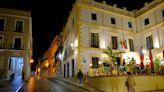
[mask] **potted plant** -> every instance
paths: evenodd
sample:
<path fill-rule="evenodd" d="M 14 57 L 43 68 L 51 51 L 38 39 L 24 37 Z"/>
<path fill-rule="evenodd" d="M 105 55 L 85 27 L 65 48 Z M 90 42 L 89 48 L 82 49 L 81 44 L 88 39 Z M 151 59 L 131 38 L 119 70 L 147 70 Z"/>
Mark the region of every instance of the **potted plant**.
<path fill-rule="evenodd" d="M 111 73 L 111 65 L 107 62 L 103 62 L 103 66 L 106 73 L 106 75 L 110 75 Z"/>
<path fill-rule="evenodd" d="M 117 71 L 117 55 L 118 57 L 121 53 L 125 53 L 120 51 L 116 52 L 113 52 L 111 48 L 110 47 L 106 47 L 109 48 L 105 51 L 102 52 L 106 54 L 110 57 L 111 61 L 109 59 L 109 63 L 110 61 L 112 65 L 111 64 L 112 72 L 112 73 L 116 73 L 113 75 L 116 75 Z"/>
<path fill-rule="evenodd" d="M 157 74 L 159 74 L 160 69 L 161 67 L 161 63 L 159 58 L 156 58 L 154 62 L 154 69 Z"/>

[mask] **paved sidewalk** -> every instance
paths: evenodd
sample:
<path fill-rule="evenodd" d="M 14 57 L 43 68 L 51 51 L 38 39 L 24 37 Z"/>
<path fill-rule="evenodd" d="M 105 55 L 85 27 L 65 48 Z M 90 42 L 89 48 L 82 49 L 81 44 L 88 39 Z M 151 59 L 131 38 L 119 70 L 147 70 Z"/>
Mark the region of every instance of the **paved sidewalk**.
<path fill-rule="evenodd" d="M 84 84 L 81 86 L 77 81 L 73 81 L 65 78 L 58 78 L 56 79 L 61 80 L 70 84 L 75 85 L 82 88 L 86 89 L 92 92 L 105 92 L 100 90 L 87 86 L 86 84 Z"/>
<path fill-rule="evenodd" d="M 0 86 L 0 92 L 18 92 L 20 88 L 24 85 L 24 82 L 21 77 L 16 77 L 9 85 L 5 86 Z"/>

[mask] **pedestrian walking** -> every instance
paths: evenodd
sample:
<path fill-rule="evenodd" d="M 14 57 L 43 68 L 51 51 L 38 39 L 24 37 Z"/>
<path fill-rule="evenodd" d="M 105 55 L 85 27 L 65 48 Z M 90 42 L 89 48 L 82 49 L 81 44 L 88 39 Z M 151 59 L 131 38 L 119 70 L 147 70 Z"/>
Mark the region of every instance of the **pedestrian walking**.
<path fill-rule="evenodd" d="M 132 72 L 127 72 L 128 76 L 125 83 L 127 87 L 128 91 L 129 92 L 135 92 L 135 88 L 136 84 L 134 79 L 131 73 Z"/>
<path fill-rule="evenodd" d="M 79 82 L 79 83 L 82 87 L 83 78 L 83 74 L 80 69 L 77 75 Z"/>

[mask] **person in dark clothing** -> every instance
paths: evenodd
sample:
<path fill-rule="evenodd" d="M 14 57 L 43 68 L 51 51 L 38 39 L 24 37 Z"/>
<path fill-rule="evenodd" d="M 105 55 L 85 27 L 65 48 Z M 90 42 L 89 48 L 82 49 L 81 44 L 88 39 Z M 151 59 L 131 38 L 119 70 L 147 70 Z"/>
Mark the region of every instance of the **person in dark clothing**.
<path fill-rule="evenodd" d="M 82 87 L 83 76 L 83 74 L 80 69 L 77 75 L 79 82 L 79 83 Z"/>

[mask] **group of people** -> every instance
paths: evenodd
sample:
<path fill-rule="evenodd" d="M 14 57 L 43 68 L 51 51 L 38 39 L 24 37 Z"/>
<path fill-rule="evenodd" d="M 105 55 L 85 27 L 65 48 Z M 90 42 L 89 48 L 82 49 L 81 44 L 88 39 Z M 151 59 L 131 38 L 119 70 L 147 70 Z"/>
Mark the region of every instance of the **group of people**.
<path fill-rule="evenodd" d="M 127 77 L 125 83 L 125 84 L 127 88 L 128 92 L 135 92 L 135 88 L 136 84 L 134 79 L 131 73 L 132 72 L 127 72 Z M 81 70 L 80 69 L 77 75 L 79 83 L 82 87 L 83 84 L 83 74 Z"/>

